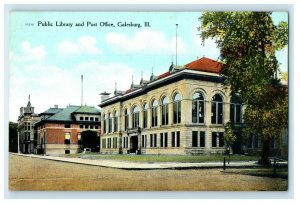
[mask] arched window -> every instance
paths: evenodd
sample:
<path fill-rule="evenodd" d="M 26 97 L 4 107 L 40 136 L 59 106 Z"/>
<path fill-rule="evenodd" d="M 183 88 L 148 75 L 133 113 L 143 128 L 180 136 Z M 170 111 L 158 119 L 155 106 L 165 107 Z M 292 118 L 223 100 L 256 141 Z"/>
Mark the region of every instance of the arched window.
<path fill-rule="evenodd" d="M 181 101 L 182 99 L 180 94 L 179 93 L 175 93 L 177 94 L 174 96 L 174 100 L 173 113 L 174 111 L 173 122 L 174 124 L 179 123 L 181 123 Z"/>
<path fill-rule="evenodd" d="M 103 128 L 104 126 L 103 132 L 106 133 L 107 133 L 107 114 L 105 114 L 104 117 L 104 125 Z"/>
<path fill-rule="evenodd" d="M 164 97 L 162 101 L 162 125 L 168 125 L 168 104 L 169 102 L 167 97 Z"/>
<path fill-rule="evenodd" d="M 125 109 L 125 120 L 124 124 L 125 126 L 124 127 L 125 131 L 128 129 L 129 125 L 129 116 L 128 111 L 129 110 Z"/>
<path fill-rule="evenodd" d="M 140 108 L 136 106 L 133 108 L 132 126 L 134 128 L 138 128 L 139 126 L 139 116 Z"/>
<path fill-rule="evenodd" d="M 158 126 L 157 125 L 157 112 L 158 104 L 157 100 L 154 100 L 152 103 L 152 112 L 151 110 L 152 114 L 152 123 L 151 121 L 152 127 Z"/>
<path fill-rule="evenodd" d="M 146 102 L 143 107 L 143 128 L 147 128 L 148 115 L 147 110 L 148 112 L 148 106 Z"/>
<path fill-rule="evenodd" d="M 214 124 L 222 124 L 223 122 L 223 100 L 221 95 L 220 94 L 216 94 L 212 97 L 212 101 L 211 106 L 212 104 L 211 113 L 211 123 Z"/>
<path fill-rule="evenodd" d="M 205 114 L 204 116 L 205 108 L 205 100 L 203 94 L 201 92 L 197 92 L 193 94 L 192 107 L 192 122 L 195 123 L 204 123 L 204 122 Z"/>
<path fill-rule="evenodd" d="M 112 116 L 110 112 L 108 120 L 109 129 L 109 133 L 113 132 L 112 131 Z"/>
<path fill-rule="evenodd" d="M 114 132 L 117 132 L 118 128 L 118 115 L 117 111 L 114 111 Z"/>
<path fill-rule="evenodd" d="M 242 103 L 240 97 L 238 95 L 234 95 L 231 97 L 230 106 L 230 120 L 232 124 L 239 124 L 241 123 L 242 113 Z"/>

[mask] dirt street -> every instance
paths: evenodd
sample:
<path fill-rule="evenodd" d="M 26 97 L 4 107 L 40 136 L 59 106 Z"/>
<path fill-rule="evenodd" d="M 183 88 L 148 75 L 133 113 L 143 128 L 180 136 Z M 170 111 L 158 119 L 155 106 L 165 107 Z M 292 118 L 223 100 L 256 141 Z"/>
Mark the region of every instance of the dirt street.
<path fill-rule="evenodd" d="M 125 190 L 130 191 L 170 191 L 174 190 L 181 191 L 283 191 L 287 190 L 287 180 L 276 178 L 271 178 L 232 174 L 224 174 L 221 169 L 202 169 L 180 170 L 124 170 L 77 164 L 60 162 L 20 156 L 9 154 L 9 190 L 16 190 L 68 190 L 95 191 L 99 190 L 104 191 L 121 191 Z"/>

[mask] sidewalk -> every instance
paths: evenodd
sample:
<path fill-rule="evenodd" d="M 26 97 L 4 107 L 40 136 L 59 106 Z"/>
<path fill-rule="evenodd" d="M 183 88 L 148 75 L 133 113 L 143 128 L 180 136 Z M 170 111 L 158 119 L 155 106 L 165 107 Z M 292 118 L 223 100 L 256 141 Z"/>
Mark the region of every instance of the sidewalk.
<path fill-rule="evenodd" d="M 130 170 L 142 170 L 165 169 L 182 169 L 211 168 L 223 168 L 223 162 L 216 162 L 194 163 L 184 163 L 168 162 L 146 163 L 130 162 L 111 160 L 96 160 L 77 158 L 61 157 L 47 156 L 28 154 L 23 154 L 11 153 L 9 154 L 27 157 L 43 159 L 57 161 L 89 165 L 104 167 L 123 169 Z M 229 165 L 226 160 L 226 168 L 233 168 L 256 167 L 261 167 L 256 161 L 234 162 L 230 162 Z"/>

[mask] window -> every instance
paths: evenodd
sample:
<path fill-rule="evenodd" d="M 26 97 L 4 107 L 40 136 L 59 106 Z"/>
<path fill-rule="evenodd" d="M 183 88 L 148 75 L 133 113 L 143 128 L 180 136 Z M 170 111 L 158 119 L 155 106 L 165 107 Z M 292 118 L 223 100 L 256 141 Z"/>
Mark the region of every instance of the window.
<path fill-rule="evenodd" d="M 165 146 L 163 144 L 163 140 L 164 136 L 163 135 L 165 134 L 161 133 L 160 134 L 160 147 L 161 147 Z"/>
<path fill-rule="evenodd" d="M 109 113 L 108 122 L 108 126 L 109 124 L 108 128 L 108 132 L 111 133 L 112 131 L 112 117 L 111 113 Z"/>
<path fill-rule="evenodd" d="M 83 129 L 83 125 L 80 125 L 80 128 Z"/>
<path fill-rule="evenodd" d="M 80 120 L 83 121 L 83 117 L 80 117 Z"/>
<path fill-rule="evenodd" d="M 205 131 L 200 131 L 200 147 L 205 147 Z"/>
<path fill-rule="evenodd" d="M 70 150 L 65 150 L 65 154 L 70 154 Z"/>
<path fill-rule="evenodd" d="M 113 140 L 113 148 L 117 148 L 117 137 L 114 137 Z"/>
<path fill-rule="evenodd" d="M 154 140 L 153 144 L 154 146 L 152 147 L 157 147 L 157 134 L 154 134 Z"/>
<path fill-rule="evenodd" d="M 198 131 L 193 131 L 192 134 L 192 147 L 198 147 Z"/>
<path fill-rule="evenodd" d="M 152 122 L 152 127 L 158 126 L 157 125 L 157 111 L 158 103 L 155 99 L 152 103 L 152 120 L 151 124 Z"/>
<path fill-rule="evenodd" d="M 85 117 L 85 121 L 88 121 L 89 119 L 89 117 Z"/>
<path fill-rule="evenodd" d="M 95 129 L 99 129 L 99 126 L 97 125 L 96 124 Z"/>
<path fill-rule="evenodd" d="M 97 117 L 96 116 L 95 121 L 99 121 L 99 118 Z"/>
<path fill-rule="evenodd" d="M 153 147 L 153 134 L 150 134 L 150 147 Z"/>
<path fill-rule="evenodd" d="M 133 108 L 132 126 L 134 128 L 138 128 L 139 126 L 139 116 L 140 108 L 136 106 Z"/>
<path fill-rule="evenodd" d="M 240 97 L 238 95 L 234 95 L 231 97 L 230 112 L 230 120 L 232 124 L 240 124 L 241 122 L 242 109 L 242 105 L 241 102 L 242 104 Z"/>
<path fill-rule="evenodd" d="M 164 97 L 162 101 L 162 125 L 168 125 L 168 104 L 169 102 L 167 97 Z"/>
<path fill-rule="evenodd" d="M 103 129 L 103 133 L 107 133 L 107 116 L 105 113 L 104 118 L 104 122 Z"/>
<path fill-rule="evenodd" d="M 81 145 L 81 133 L 78 133 L 77 135 L 78 141 L 78 145 Z"/>
<path fill-rule="evenodd" d="M 175 132 L 172 132 L 172 137 L 171 141 L 172 145 L 170 146 L 175 147 Z"/>
<path fill-rule="evenodd" d="M 211 118 L 211 123 L 214 124 L 222 124 L 223 122 L 223 100 L 221 95 L 219 94 L 215 94 L 212 99 Z"/>
<path fill-rule="evenodd" d="M 87 125 L 85 125 L 85 129 L 88 129 L 90 127 Z"/>
<path fill-rule="evenodd" d="M 205 100 L 203 94 L 201 92 L 197 92 L 193 94 L 192 109 L 192 122 L 195 123 L 204 123 L 204 114 L 205 110 L 204 109 L 205 105 Z"/>
<path fill-rule="evenodd" d="M 94 121 L 94 117 L 90 117 L 90 121 Z"/>
<path fill-rule="evenodd" d="M 94 126 L 92 125 L 90 125 L 90 129 L 94 129 Z"/>
<path fill-rule="evenodd" d="M 145 148 L 147 147 L 147 135 L 142 135 L 142 147 Z"/>
<path fill-rule="evenodd" d="M 148 115 L 147 111 L 148 109 L 148 105 L 146 104 L 144 104 L 143 113 L 143 128 L 147 128 Z"/>
<path fill-rule="evenodd" d="M 224 145 L 224 133 L 222 132 L 212 132 L 212 147 L 223 147 Z M 219 141 L 217 144 L 217 140 Z"/>
<path fill-rule="evenodd" d="M 177 131 L 177 135 L 176 133 L 177 137 L 177 141 L 176 139 L 177 143 L 176 141 L 177 145 L 175 146 L 180 147 L 180 131 Z"/>
<path fill-rule="evenodd" d="M 67 144 L 71 144 L 70 140 L 71 138 L 71 134 L 72 133 L 69 132 L 65 133 L 65 139 L 64 143 Z"/>
<path fill-rule="evenodd" d="M 106 138 L 102 139 L 102 148 L 106 148 L 106 139 L 104 139 Z"/>
<path fill-rule="evenodd" d="M 164 139 L 165 143 L 164 141 L 164 147 L 168 147 L 168 133 L 165 133 L 164 135 Z"/>
<path fill-rule="evenodd" d="M 125 131 L 128 129 L 129 125 L 129 116 L 128 111 L 129 110 L 125 109 L 125 124 L 124 122 L 125 126 L 124 127 Z"/>
<path fill-rule="evenodd" d="M 173 120 L 174 124 L 181 123 L 181 101 L 182 99 L 180 94 L 178 93 L 177 92 L 174 98 L 174 104 L 173 108 L 174 112 Z"/>
<path fill-rule="evenodd" d="M 114 132 L 117 132 L 118 130 L 118 114 L 116 110 L 114 113 Z"/>

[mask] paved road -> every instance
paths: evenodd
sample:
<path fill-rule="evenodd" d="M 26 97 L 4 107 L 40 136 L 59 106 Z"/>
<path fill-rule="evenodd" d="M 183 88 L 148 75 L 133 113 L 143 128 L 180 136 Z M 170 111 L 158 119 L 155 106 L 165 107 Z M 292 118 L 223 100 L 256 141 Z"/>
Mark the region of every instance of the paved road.
<path fill-rule="evenodd" d="M 9 154 L 9 189 L 14 191 L 17 190 L 37 190 L 92 191 L 185 191 L 283 191 L 287 190 L 287 179 L 250 176 L 246 175 L 228 173 L 224 173 L 222 169 L 201 169 L 178 170 L 166 169 L 144 170 L 124 170 L 115 168 L 101 167 L 92 165 L 80 164 L 43 159 L 34 158 L 29 156 L 21 156 Z M 229 169 L 225 171 L 229 171 L 233 172 L 241 169 Z"/>

